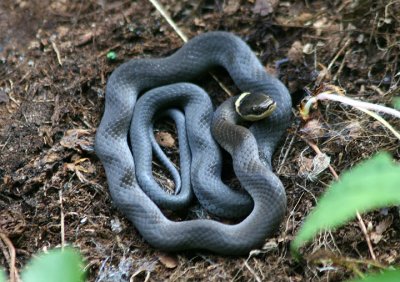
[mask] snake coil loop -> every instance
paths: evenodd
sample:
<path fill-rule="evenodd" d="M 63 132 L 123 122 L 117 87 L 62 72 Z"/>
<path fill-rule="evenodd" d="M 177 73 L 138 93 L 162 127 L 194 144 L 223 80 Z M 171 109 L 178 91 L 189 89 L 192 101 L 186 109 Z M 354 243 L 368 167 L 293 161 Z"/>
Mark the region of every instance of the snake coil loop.
<path fill-rule="evenodd" d="M 132 222 L 147 242 L 155 247 L 166 250 L 173 251 L 188 249 L 205 249 L 222 254 L 244 254 L 262 245 L 266 237 L 271 236 L 275 232 L 284 216 L 286 208 L 286 200 L 285 191 L 279 178 L 272 172 L 271 157 L 277 143 L 289 124 L 291 115 L 291 98 L 285 86 L 277 79 L 266 73 L 263 67 L 246 43 L 232 34 L 224 32 L 210 32 L 195 37 L 172 55 L 165 58 L 132 60 L 118 67 L 109 78 L 106 91 L 105 111 L 96 135 L 95 149 L 105 168 L 111 195 L 115 204 Z M 179 208 L 185 197 L 191 197 L 191 192 L 181 192 L 177 195 L 159 195 L 151 190 L 148 195 L 142 190 L 138 182 L 140 172 L 135 166 L 137 156 L 136 151 L 143 151 L 144 144 L 137 140 L 138 134 L 131 135 L 132 156 L 127 139 L 130 126 L 132 131 L 137 130 L 145 135 L 149 133 L 148 128 L 136 122 L 137 116 L 132 120 L 137 97 L 150 89 L 144 96 L 154 100 L 153 104 L 159 105 L 158 98 L 178 100 L 183 108 L 202 118 L 200 122 L 188 126 L 194 131 L 200 133 L 211 130 L 218 142 L 232 155 L 234 170 L 240 182 L 252 199 L 230 190 L 203 191 L 194 193 L 208 209 L 234 218 L 236 212 L 249 213 L 239 224 L 230 225 L 211 220 L 201 219 L 177 222 L 167 219 L 151 199 L 166 198 L 169 208 Z M 197 103 L 204 94 L 201 89 L 185 82 L 193 81 L 200 75 L 217 66 L 221 66 L 227 70 L 237 87 L 244 92 L 259 93 L 266 93 L 276 102 L 276 108 L 268 118 L 254 123 L 248 129 L 238 125 L 239 116 L 234 110 L 237 97 L 230 98 L 218 108 L 213 118 L 202 113 Z M 204 146 L 204 140 L 192 133 L 188 133 L 188 139 L 195 142 L 199 149 L 190 148 L 193 159 L 192 167 L 190 173 L 192 180 L 204 187 L 224 187 L 219 185 L 218 175 L 221 171 L 219 154 L 212 156 L 202 149 L 215 145 Z M 209 175 L 205 178 L 193 171 L 201 172 L 206 171 Z M 212 129 L 206 129 L 205 124 L 212 125 Z M 188 95 L 194 88 L 197 93 Z M 170 94 L 175 98 L 168 98 Z"/>

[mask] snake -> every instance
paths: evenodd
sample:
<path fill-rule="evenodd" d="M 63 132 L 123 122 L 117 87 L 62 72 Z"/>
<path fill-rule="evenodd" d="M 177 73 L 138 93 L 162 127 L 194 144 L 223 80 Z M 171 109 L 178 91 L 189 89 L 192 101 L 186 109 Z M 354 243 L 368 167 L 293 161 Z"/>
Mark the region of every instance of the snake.
<path fill-rule="evenodd" d="M 247 44 L 237 36 L 228 32 L 217 31 L 204 33 L 194 37 L 172 54 L 163 58 L 133 59 L 121 65 L 114 70 L 107 81 L 104 112 L 95 136 L 95 151 L 104 167 L 111 197 L 115 205 L 133 224 L 145 240 L 154 247 L 166 251 L 205 250 L 224 255 L 237 255 L 248 254 L 251 250 L 262 246 L 265 240 L 276 232 L 286 212 L 286 192 L 279 178 L 273 171 L 271 160 L 277 145 L 290 123 L 292 102 L 289 92 L 282 82 L 268 73 Z M 220 222 L 212 219 L 195 219 L 180 221 L 174 221 L 166 217 L 159 206 L 141 188 L 138 179 L 141 171 L 136 170 L 134 149 L 142 150 L 143 143 L 136 143 L 134 138 L 128 139 L 129 132 L 136 124 L 133 120 L 137 100 L 140 95 L 151 96 L 153 90 L 159 91 L 166 96 L 170 87 L 187 87 L 186 82 L 193 82 L 219 66 L 226 70 L 236 86 L 244 93 L 266 93 L 276 104 L 275 110 L 266 118 L 252 123 L 248 128 L 239 124 L 241 118 L 235 110 L 235 104 L 239 99 L 236 95 L 221 104 L 211 118 L 203 121 L 211 125 L 210 131 L 223 148 L 231 154 L 235 174 L 249 197 L 234 192 L 218 196 L 219 191 L 213 191 L 217 196 L 198 196 L 214 202 L 207 205 L 218 214 L 218 205 L 236 198 L 244 210 L 251 208 L 240 222 L 232 224 Z M 189 191 L 183 196 L 170 194 L 170 197 L 191 198 L 193 194 Z M 220 163 L 215 163 L 210 169 L 220 173 Z M 167 206 L 179 206 L 179 201 L 172 199 Z M 202 154 L 206 160 L 212 156 L 203 150 Z M 141 128 L 142 132 L 149 132 L 149 129 Z M 187 125 L 202 130 L 194 124 Z M 192 164 L 191 171 L 197 170 Z M 212 183 L 204 183 L 206 188 Z M 232 208 L 239 203 L 231 203 Z M 198 107 L 191 110 L 196 113 Z"/>

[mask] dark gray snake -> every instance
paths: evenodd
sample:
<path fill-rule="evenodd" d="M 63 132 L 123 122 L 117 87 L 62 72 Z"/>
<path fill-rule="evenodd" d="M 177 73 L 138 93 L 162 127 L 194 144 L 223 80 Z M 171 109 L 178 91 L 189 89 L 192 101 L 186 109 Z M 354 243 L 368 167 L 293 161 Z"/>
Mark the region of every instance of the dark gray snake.
<path fill-rule="evenodd" d="M 224 32 L 210 32 L 195 37 L 168 58 L 132 60 L 118 67 L 112 74 L 107 82 L 105 111 L 96 135 L 95 149 L 105 168 L 111 195 L 115 204 L 132 222 L 147 242 L 157 248 L 172 251 L 191 249 L 204 249 L 223 254 L 244 254 L 262 245 L 266 237 L 271 236 L 277 229 L 285 213 L 286 207 L 285 191 L 279 178 L 272 172 L 271 157 L 277 143 L 289 124 L 291 113 L 291 98 L 286 88 L 280 81 L 266 73 L 263 67 L 246 43 L 234 35 Z M 234 171 L 245 190 L 250 194 L 252 201 L 240 194 L 220 185 L 221 181 L 217 179 L 221 169 L 219 163 L 206 164 L 215 157 L 200 149 L 209 147 L 188 133 L 188 139 L 198 140 L 200 148 L 198 152 L 190 148 L 194 163 L 197 155 L 201 155 L 206 163 L 193 164 L 190 171 L 192 181 L 200 183 L 206 191 L 194 193 L 210 212 L 235 218 L 231 211 L 252 211 L 240 223 L 232 225 L 221 223 L 213 220 L 201 219 L 177 222 L 167 219 L 150 197 L 155 199 L 166 198 L 158 203 L 169 208 L 181 208 L 180 198 L 191 198 L 191 191 L 181 192 L 177 195 L 161 195 L 152 191 L 150 186 L 149 197 L 139 186 L 137 178 L 140 171 L 136 170 L 128 140 L 128 133 L 132 122 L 132 131 L 137 130 L 145 135 L 150 133 L 148 129 L 140 127 L 135 129 L 137 117 L 132 121 L 136 100 L 139 95 L 151 89 L 156 88 L 143 96 L 166 96 L 169 88 L 179 101 L 180 106 L 186 111 L 192 102 L 198 100 L 186 94 L 193 85 L 181 83 L 169 86 L 174 83 L 192 81 L 218 65 L 226 69 L 236 85 L 242 92 L 265 92 L 277 103 L 277 108 L 270 117 L 252 124 L 249 129 L 236 125 L 238 118 L 233 106 L 235 97 L 229 99 L 218 108 L 214 119 L 201 114 L 202 120 L 196 124 L 187 125 L 195 130 L 203 130 L 203 124 L 212 124 L 212 132 L 219 143 L 232 155 Z M 144 151 L 141 145 L 132 132 L 131 145 L 136 159 L 135 151 Z M 203 165 L 205 171 L 210 174 L 206 177 L 197 176 L 192 172 Z M 217 191 L 208 192 L 210 187 L 221 187 L 225 189 L 222 195 Z M 200 108 L 195 106 L 190 109 L 195 115 Z M 220 162 L 220 154 L 216 153 L 216 160 Z M 238 202 L 229 203 L 232 198 Z M 160 106 L 156 111 L 160 110 L 165 106 Z"/>

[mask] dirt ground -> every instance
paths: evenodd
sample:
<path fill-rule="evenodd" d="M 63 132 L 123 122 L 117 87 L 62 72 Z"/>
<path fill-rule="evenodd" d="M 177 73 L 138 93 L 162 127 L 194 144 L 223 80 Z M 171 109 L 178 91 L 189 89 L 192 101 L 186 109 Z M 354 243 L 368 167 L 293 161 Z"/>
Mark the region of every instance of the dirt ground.
<path fill-rule="evenodd" d="M 0 232 L 0 263 L 8 272 L 12 263 L 12 249 L 16 251 L 16 268 L 21 269 L 37 252 L 67 244 L 79 248 L 86 261 L 89 281 L 174 281 L 178 280 L 243 281 L 341 281 L 354 276 L 350 259 L 361 260 L 360 271 L 366 271 L 371 254 L 357 220 L 333 232 L 321 234 L 301 251 L 307 258 L 301 262 L 294 261 L 289 252 L 290 243 L 305 217 L 334 178 L 328 168 L 319 173 L 313 170 L 314 144 L 329 157 L 331 166 L 338 174 L 381 150 L 389 151 L 395 159 L 400 160 L 399 140 L 377 121 L 354 109 L 337 103 L 324 103 L 314 110 L 312 122 L 306 123 L 299 118 L 297 106 L 305 94 L 315 93 L 330 84 L 342 88 L 348 96 L 375 103 L 391 105 L 394 97 L 399 96 L 400 2 L 393 0 L 282 1 L 272 0 L 161 1 L 179 27 L 190 37 L 211 30 L 233 31 L 247 41 L 265 66 L 285 83 L 292 94 L 295 116 L 274 157 L 274 167 L 285 186 L 288 198 L 287 215 L 278 232 L 266 242 L 266 249 L 246 257 L 223 257 L 199 251 L 175 254 L 162 253 L 146 244 L 132 225 L 111 202 L 103 167 L 93 151 L 94 136 L 103 111 L 105 86 L 110 72 L 127 59 L 167 56 L 182 45 L 182 40 L 148 1 L 65 0 L 49 1 L 2 0 L 0 4 Z M 362 215 L 378 262 L 395 265 L 400 263 L 400 221 L 397 207 Z M 227 96 L 212 82 L 205 83 L 204 87 L 220 97 L 217 103 Z M 395 128 L 400 129 L 399 120 L 386 118 Z M 174 136 L 171 125 L 159 129 Z M 334 260 L 333 264 L 311 259 L 316 257 Z M 106 59 L 111 50 L 118 56 L 115 60 Z M 283 59 L 289 60 L 276 70 L 276 63 Z M 178 147 L 168 148 L 176 159 Z"/>

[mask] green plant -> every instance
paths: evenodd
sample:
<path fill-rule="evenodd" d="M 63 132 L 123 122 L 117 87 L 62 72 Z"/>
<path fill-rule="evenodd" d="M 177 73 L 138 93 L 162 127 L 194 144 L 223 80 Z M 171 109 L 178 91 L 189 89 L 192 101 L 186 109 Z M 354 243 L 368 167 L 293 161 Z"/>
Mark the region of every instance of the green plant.
<path fill-rule="evenodd" d="M 27 282 L 50 282 L 54 281 L 63 282 L 81 282 L 85 281 L 85 274 L 83 270 L 83 260 L 78 252 L 71 248 L 67 248 L 63 250 L 59 249 L 52 250 L 47 253 L 43 253 L 31 260 L 22 272 L 22 281 Z M 6 281 L 4 273 L 0 270 L 0 282 Z"/>
<path fill-rule="evenodd" d="M 387 270 L 382 273 L 377 275 L 371 275 L 362 279 L 352 280 L 348 282 L 396 282 L 400 281 L 400 270 Z"/>
<path fill-rule="evenodd" d="M 6 280 L 4 272 L 1 268 L 0 270 L 0 282 L 5 282 Z"/>
<path fill-rule="evenodd" d="M 395 98 L 394 101 L 394 108 L 398 109 L 399 111 L 400 107 L 400 98 Z"/>
<path fill-rule="evenodd" d="M 321 231 L 334 228 L 342 225 L 351 219 L 354 218 L 357 212 L 366 212 L 378 208 L 400 204 L 400 166 L 395 164 L 391 157 L 386 153 L 380 153 L 369 160 L 344 173 L 339 181 L 333 184 L 321 199 L 316 207 L 306 219 L 303 225 L 292 243 L 291 248 L 292 253 L 295 257 L 299 257 L 299 248 Z M 387 276 L 395 275 L 400 282 L 400 274 L 396 272 L 390 272 Z"/>
<path fill-rule="evenodd" d="M 112 61 L 116 60 L 117 56 L 116 52 L 112 51 L 111 51 L 109 52 L 108 52 L 106 56 L 108 60 Z"/>

